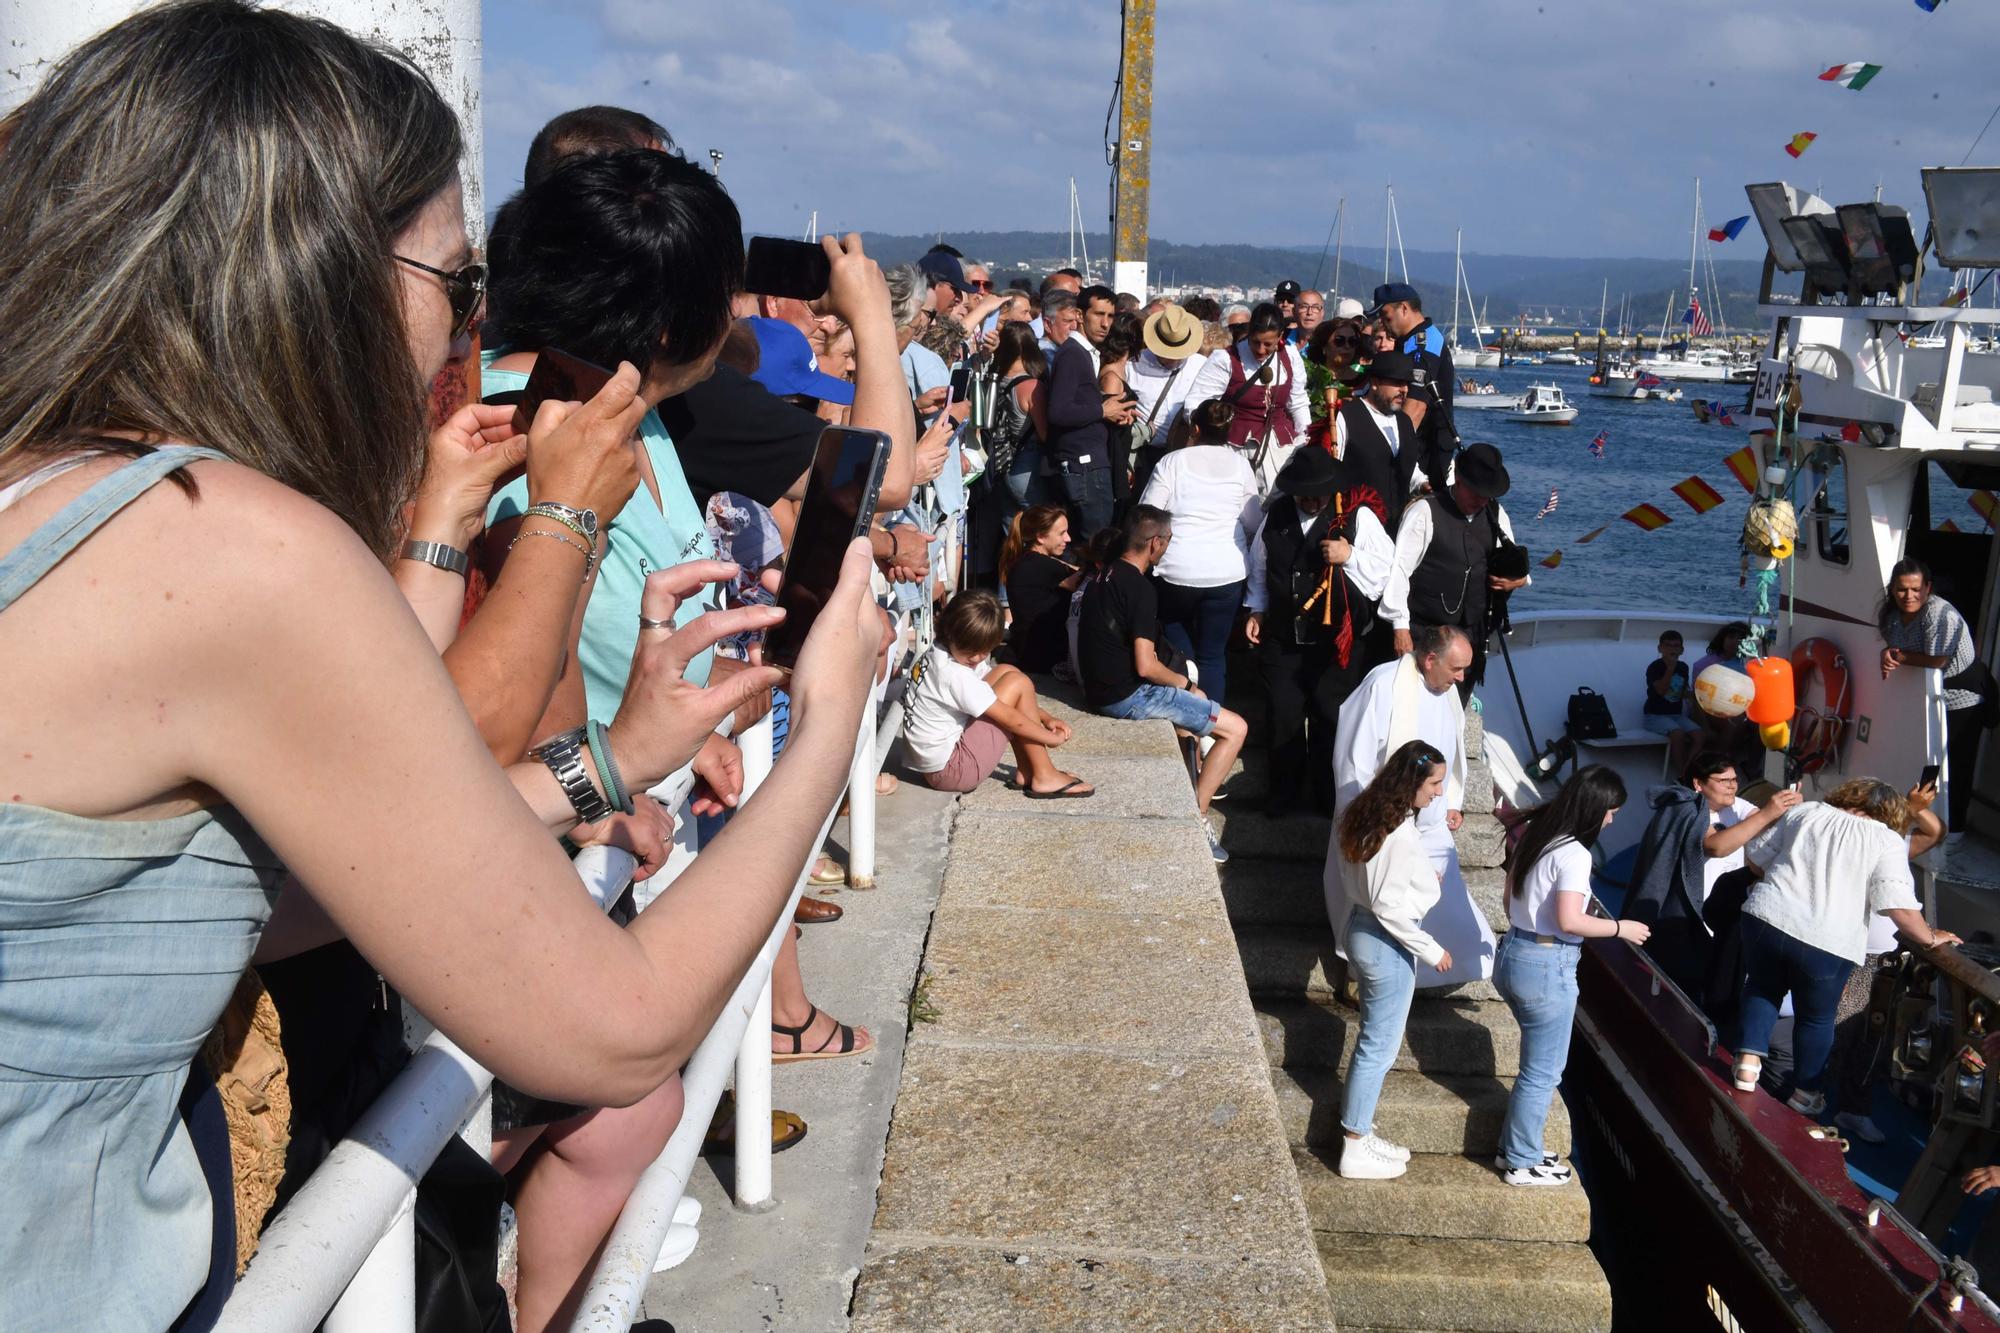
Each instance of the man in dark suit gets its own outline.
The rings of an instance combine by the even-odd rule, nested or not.
[[[1413,369],[1410,359],[1399,351],[1380,352],[1370,364],[1364,393],[1342,405],[1334,424],[1336,451],[1356,483],[1374,488],[1387,507],[1385,526],[1392,538],[1419,476],[1420,448],[1418,433],[1404,407]]]
[[[1420,294],[1408,283],[1386,283],[1375,288],[1373,306],[1367,317],[1396,337],[1396,348],[1410,359],[1413,371],[1406,411],[1415,425],[1422,448],[1422,466],[1434,490],[1444,489],[1449,467],[1460,444],[1451,409],[1456,383],[1451,348],[1442,331],[1423,313]]]
[[[1113,524],[1115,500],[1108,426],[1129,424],[1137,410],[1127,401],[1106,398],[1099,388],[1099,348],[1108,334],[1115,309],[1115,293],[1103,286],[1090,286],[1079,293],[1080,327],[1058,346],[1052,359],[1047,400],[1047,418],[1050,430],[1046,454],[1055,465],[1071,519],[1073,536],[1081,542]]]

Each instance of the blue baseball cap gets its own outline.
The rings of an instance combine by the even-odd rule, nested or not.
[[[1421,299],[1416,289],[1408,283],[1400,282],[1392,282],[1379,285],[1374,289],[1372,306],[1367,312],[1367,318],[1375,318],[1386,304],[1402,302],[1418,306]]]
[[[918,260],[917,266],[931,284],[948,282],[961,297],[972,290],[965,276],[963,266],[959,259],[944,251],[931,251]]]
[[[854,400],[854,384],[819,371],[809,340],[793,324],[776,318],[757,317],[744,320],[757,338],[760,352],[759,368],[751,378],[777,396],[805,396],[840,405],[851,405]]]

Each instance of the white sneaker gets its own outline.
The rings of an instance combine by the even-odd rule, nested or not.
[[[1569,1183],[1573,1177],[1572,1169],[1554,1154],[1545,1154],[1541,1162],[1525,1168],[1513,1168],[1508,1166],[1504,1157],[1495,1157],[1495,1167],[1502,1172],[1506,1184],[1519,1187],[1560,1187]]]
[[[1363,1136],[1363,1141],[1370,1143],[1374,1151],[1389,1157],[1394,1160],[1406,1163],[1412,1159],[1410,1150],[1371,1133]]]
[[[1870,1144],[1880,1144],[1886,1142],[1886,1135],[1868,1114],[1841,1112],[1835,1116],[1835,1124],[1851,1138]]]
[[[1809,1117],[1817,1117],[1824,1112],[1826,1105],[1825,1093],[1796,1090],[1787,1101],[1787,1106]]]
[[[1227,863],[1230,858],[1229,852],[1221,846],[1212,829],[1206,829],[1209,846],[1213,860],[1217,864]]]
[[[1343,1178],[1385,1180],[1401,1177],[1408,1171],[1407,1163],[1382,1150],[1387,1146],[1371,1135],[1358,1139],[1343,1138],[1338,1174]]]

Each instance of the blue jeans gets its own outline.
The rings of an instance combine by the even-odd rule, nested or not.
[[[1819,1092],[1822,1088],[1834,1035],[1836,1009],[1852,963],[1808,944],[1746,912],[1741,918],[1741,934],[1747,981],[1741,1012],[1737,1054],[1768,1055],[1771,1035],[1784,994],[1791,992],[1794,1005],[1793,1048],[1796,1091]]]
[[[1643,713],[1641,719],[1643,728],[1653,734],[1670,737],[1677,732],[1699,730],[1699,725],[1691,719],[1677,714],[1665,714]]]
[[[1189,587],[1160,580],[1158,594],[1160,622],[1169,640],[1192,660],[1199,671],[1198,685],[1207,697],[1222,703],[1226,697],[1226,652],[1246,584],[1241,580],[1217,587]]]
[[[1040,474],[1043,458],[1039,442],[1030,436],[1021,445],[1010,463],[1004,478],[1003,522],[1010,522],[1014,515],[1046,500],[1046,485]]]
[[[1071,517],[1073,541],[1086,544],[1099,531],[1114,525],[1115,502],[1111,471],[1108,466],[1098,466],[1059,463],[1062,493]]]
[[[1123,720],[1168,720],[1184,730],[1201,737],[1209,735],[1220,712],[1220,704],[1188,691],[1151,683],[1142,683],[1131,695],[1097,709],[1101,714]]]
[[[1345,1081],[1341,1121],[1344,1131],[1358,1135],[1372,1134],[1374,1113],[1385,1076],[1390,1071],[1400,1048],[1415,989],[1415,960],[1368,911],[1356,907],[1349,919],[1345,944],[1350,972],[1355,977],[1359,999],[1360,1031]]]
[[[1509,1098],[1500,1141],[1500,1154],[1509,1168],[1524,1168],[1541,1163],[1545,1154],[1544,1131],[1551,1102],[1566,1066],[1577,995],[1577,969],[1581,945],[1561,941],[1545,945],[1512,929],[1500,941],[1493,980],[1521,1029],[1520,1069]]]

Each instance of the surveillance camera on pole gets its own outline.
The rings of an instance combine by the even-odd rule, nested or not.
[[[707,152],[712,165],[712,174],[719,178],[720,172],[720,165],[724,156],[723,150],[710,148]]]

